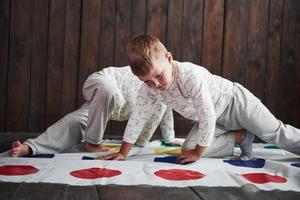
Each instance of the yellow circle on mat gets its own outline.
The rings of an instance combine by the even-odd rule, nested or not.
[[[110,151],[119,151],[121,147],[120,145],[104,145],[104,148]]]
[[[155,154],[164,154],[175,155],[179,155],[181,152],[181,147],[179,148],[174,149],[166,148],[156,148],[155,150]]]

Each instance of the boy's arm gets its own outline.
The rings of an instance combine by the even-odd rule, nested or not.
[[[170,143],[174,142],[175,135],[174,132],[173,113],[171,108],[167,108],[167,106],[161,103],[157,103],[154,107],[152,114],[150,118],[146,123],[143,129],[136,142],[137,145],[143,146],[150,140],[159,124],[162,136],[162,141],[166,143]]]
[[[191,99],[190,99],[196,111],[193,117],[195,122],[197,122],[197,125],[195,125],[188,135],[183,145],[187,149],[194,149],[197,143],[200,146],[206,147],[210,145],[213,139],[215,131],[216,121],[216,115],[213,100],[210,92],[209,87],[207,80],[204,75],[200,72],[195,70],[190,70],[192,71],[188,71],[182,84],[183,86],[183,90],[189,95]]]
[[[153,112],[156,112],[160,107],[153,101],[155,101],[155,97],[151,95],[146,87],[142,85],[139,91],[137,98],[137,102],[133,109],[133,111],[127,123],[125,131],[123,137],[123,141],[133,144],[135,143],[142,132],[147,123],[151,120],[150,119],[153,114]]]

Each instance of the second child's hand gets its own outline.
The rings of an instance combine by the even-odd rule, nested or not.
[[[182,152],[182,154],[177,157],[176,163],[179,164],[186,164],[191,163],[197,161],[200,157],[199,155],[195,154],[196,153],[192,150],[184,150],[186,151]]]
[[[95,159],[100,160],[122,160],[126,158],[129,152],[133,145],[133,144],[128,143],[123,141],[119,152],[106,155],[95,158]]]
[[[125,157],[122,153],[118,152],[116,153],[110,154],[102,156],[97,157],[94,159],[99,160],[121,160],[125,159]]]

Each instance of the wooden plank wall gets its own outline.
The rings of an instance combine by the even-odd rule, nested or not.
[[[178,60],[189,61],[205,66],[212,72],[243,84],[247,87],[265,103],[275,115],[285,122],[300,127],[300,0],[144,0],[0,0],[0,131],[41,131],[61,117],[79,107],[83,101],[81,90],[84,81],[89,74],[108,66],[119,66],[126,65],[125,46],[128,40],[140,34],[147,33],[156,34]],[[176,114],[176,128],[179,133],[186,133],[191,124]],[[108,126],[110,131],[118,133],[125,125],[118,123]]]

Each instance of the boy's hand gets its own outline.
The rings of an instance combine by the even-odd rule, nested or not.
[[[185,164],[190,163],[196,161],[201,157],[195,153],[194,150],[194,149],[190,150],[182,150],[182,152],[180,156],[179,155],[176,161],[177,164]]]
[[[110,154],[102,156],[95,158],[97,160],[121,160],[125,159],[126,155],[125,157],[122,153],[118,152],[116,153]]]
[[[96,158],[94,159],[101,160],[121,160],[126,158],[129,152],[133,145],[133,144],[128,143],[123,141],[119,152],[115,153],[102,156]]]
[[[178,157],[176,163],[179,164],[186,164],[197,161],[199,159],[206,149],[206,147],[201,147],[203,146],[195,145],[197,146],[193,149],[182,149],[181,155],[179,156]]]

